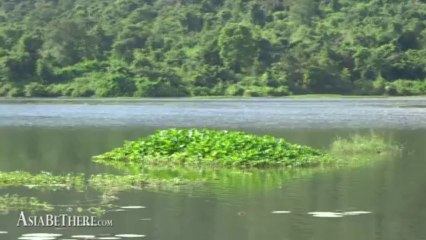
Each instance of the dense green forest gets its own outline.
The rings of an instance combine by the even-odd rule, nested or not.
[[[0,0],[0,96],[37,96],[50,97],[61,96],[84,97],[90,96],[105,97],[125,96],[148,97],[189,96],[283,96],[291,94],[326,93],[369,95],[413,95],[426,94],[426,0],[248,0]]]

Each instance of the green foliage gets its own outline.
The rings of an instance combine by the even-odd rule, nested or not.
[[[268,91],[272,90],[271,89],[270,87],[254,86],[250,86],[244,89],[244,96],[255,97],[264,97],[268,95]]]
[[[375,93],[378,94],[383,94],[385,91],[386,84],[385,79],[381,76],[379,76],[373,83],[373,88]]]
[[[385,139],[373,133],[367,136],[356,134],[348,138],[339,138],[331,144],[331,153],[338,154],[342,156],[346,155],[367,154],[382,154],[387,152],[392,149],[397,147],[385,141]]]
[[[174,177],[169,175],[162,174],[161,176],[154,174],[133,174],[123,175],[101,174],[97,175],[93,175],[89,178],[88,182],[90,187],[96,189],[101,190],[105,190],[112,191],[110,190],[123,191],[130,190],[147,188],[151,188],[159,186],[172,185],[178,185],[190,182],[185,178]],[[193,181],[194,182],[198,182],[202,179],[200,178]]]
[[[133,81],[126,76],[122,74],[111,74],[105,75],[101,74],[97,74],[91,77],[95,77],[98,81],[97,87],[95,91],[95,95],[99,97],[109,97],[128,96],[132,96],[134,91],[137,89]]]
[[[282,96],[294,94],[310,94],[413,95],[426,94],[423,82],[426,78],[426,1],[379,1],[313,0],[269,1],[248,0],[242,1],[223,0],[179,1],[152,0],[148,1],[114,1],[104,2],[100,0],[47,1],[43,0],[21,1],[8,1],[2,0],[0,7],[0,96],[39,96],[48,97],[59,96],[82,97],[96,96],[103,97],[127,96],[146,97],[201,96],[225,95],[234,96]]]
[[[426,80],[424,81],[399,80],[395,80],[397,81],[391,82],[386,84],[385,90],[387,94],[392,95],[398,95],[402,96],[407,95],[421,95],[425,94],[426,88]]]
[[[81,191],[89,188],[96,189],[110,190],[117,188],[121,191],[125,190],[146,188],[157,186],[161,184],[168,185],[175,185],[184,183],[189,181],[189,174],[181,174],[180,176],[163,174],[159,173],[158,170],[153,170],[149,173],[139,174],[116,175],[110,174],[85,175],[81,173],[77,174],[69,173],[65,175],[54,175],[48,172],[44,172],[37,174],[32,174],[28,172],[19,171],[11,172],[0,172],[0,188],[21,187],[25,187],[29,189],[36,189],[53,191],[62,190],[76,190]],[[200,177],[197,181],[201,181]]]
[[[25,96],[28,97],[45,97],[47,96],[47,92],[45,88],[46,87],[41,84],[36,82],[32,82],[25,86],[24,91]]]
[[[7,213],[10,211],[29,211],[33,212],[38,211],[51,211],[53,210],[53,206],[48,203],[40,201],[40,200],[34,197],[23,197],[16,195],[10,195],[6,195],[0,196],[0,213]]]
[[[270,136],[257,136],[238,131],[183,129],[159,130],[158,132],[145,138],[126,142],[124,146],[98,156],[94,157],[94,161],[138,174],[145,173],[137,179],[150,177],[157,182],[161,179],[165,180],[178,179],[185,181],[207,180],[211,179],[209,174],[193,174],[191,169],[227,169],[266,168],[275,167],[279,169],[287,169],[295,167],[319,167],[324,168],[345,166],[350,167],[360,166],[393,156],[401,151],[400,146],[376,134],[366,135],[353,135],[347,138],[338,138],[331,145],[330,150],[326,153],[304,146],[288,143],[283,139]],[[129,177],[128,181],[132,182],[133,177]]]
[[[284,139],[278,139],[271,136],[265,136],[261,137],[237,131],[224,131],[201,129],[203,130],[191,129],[171,129],[167,130],[161,130],[156,133],[145,138],[130,142],[126,142],[124,146],[96,157],[96,161],[108,164],[121,163],[126,163],[131,165],[154,166],[214,166],[237,167],[268,167],[272,166],[291,167],[316,166],[321,164],[328,160],[327,156],[319,151],[305,146],[287,143]]]
[[[241,24],[230,23],[221,29],[218,41],[218,45],[220,50],[220,55],[224,62],[224,65],[238,73],[243,71],[254,63],[254,58],[257,54],[256,44],[255,43],[253,34],[250,26],[245,25]]]
[[[394,143],[386,140],[382,137],[373,133],[369,135],[362,135],[356,134],[347,138],[338,138],[331,144],[330,153],[342,164],[355,164],[360,161],[367,162],[371,162],[375,159],[384,159],[384,156],[388,156],[393,155],[401,151],[401,147]]]
[[[245,89],[241,86],[237,84],[233,84],[233,85],[228,86],[226,90],[225,95],[230,96],[242,96],[244,93]]]
[[[169,77],[163,76],[165,77],[161,76],[154,80],[150,80],[146,78],[141,78],[136,84],[137,90],[134,96],[147,97],[180,97],[189,96],[189,94],[182,82],[176,75],[169,75]]]
[[[15,186],[26,186],[30,188],[60,189],[81,188],[84,184],[84,176],[80,174],[75,175],[69,174],[61,176],[56,176],[49,173],[45,172],[38,174],[32,174],[27,172],[18,171],[14,172],[0,172],[0,188]]]

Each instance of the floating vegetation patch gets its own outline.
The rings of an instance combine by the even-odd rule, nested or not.
[[[12,211],[26,211],[35,212],[44,211],[49,212],[53,210],[63,212],[89,213],[95,215],[100,216],[110,210],[117,206],[111,203],[102,201],[96,201],[90,204],[86,204],[78,203],[74,205],[53,205],[49,203],[41,201],[34,197],[30,197],[5,194],[7,195],[0,196],[0,214],[7,214]],[[0,234],[2,234],[1,230]]]
[[[369,135],[362,135],[356,134],[347,138],[338,138],[331,144],[330,153],[336,160],[336,163],[341,164],[348,165],[346,164],[355,165],[358,163],[371,162],[374,160],[383,159],[391,155],[397,154],[401,152],[402,148],[398,145],[389,141],[382,137],[373,133]]]
[[[83,188],[85,184],[84,175],[82,174],[69,174],[61,176],[55,176],[47,172],[43,172],[39,174],[32,174],[27,172],[19,171],[13,172],[0,172],[0,187],[24,186],[30,188],[48,188],[49,190],[62,189],[67,189],[74,188],[79,189]]]
[[[178,185],[183,184],[188,182],[180,178],[176,178],[160,179],[146,174],[126,175],[99,174],[97,175],[92,175],[88,180],[88,186],[95,189],[105,191],[103,190],[114,191],[120,191],[137,189],[141,189],[151,187],[155,187],[161,185]]]
[[[55,190],[63,189],[72,190],[83,190],[89,188],[97,190],[107,190],[111,191],[118,190],[122,191],[127,190],[139,189],[157,187],[160,185],[168,185],[173,186],[183,184],[189,182],[189,180],[185,180],[183,175],[178,177],[177,174],[167,176],[163,173],[159,175],[155,175],[155,172],[150,173],[125,175],[101,174],[86,176],[83,174],[76,174],[56,175],[46,172],[38,174],[32,174],[28,172],[20,171],[16,171],[12,172],[0,172],[0,188],[13,187],[25,187],[30,189]]]
[[[158,131],[154,134],[138,140],[126,142],[123,147],[117,148],[111,151],[95,157],[94,161],[115,166],[121,166],[124,164],[130,166],[169,166],[204,167],[208,166],[213,167],[238,167],[242,168],[253,167],[298,167],[317,166],[330,160],[328,156],[320,151],[306,146],[288,143],[285,139],[268,136],[258,136],[238,131],[215,130],[201,129],[203,130],[191,129],[170,129]]]
[[[15,211],[19,210],[24,211],[49,211],[53,210],[53,206],[48,203],[44,202],[41,201],[34,197],[23,197],[16,195],[11,195],[5,194],[7,195],[0,196],[0,214],[5,214],[9,212],[10,211]]]
[[[93,161],[136,173],[144,172],[149,173],[149,169],[168,168],[172,167],[182,169],[199,168],[253,168],[282,167],[286,168],[301,167],[335,166],[360,164],[363,160],[371,162],[377,159],[383,159],[398,152],[402,149],[397,145],[387,141],[381,136],[374,134],[365,136],[356,134],[348,138],[338,138],[331,145],[329,152],[325,153],[306,146],[288,143],[285,139],[268,136],[257,136],[238,131],[212,130],[204,129],[200,130],[194,129],[170,129],[158,131],[154,134],[138,140],[125,142],[124,146],[95,157]]]

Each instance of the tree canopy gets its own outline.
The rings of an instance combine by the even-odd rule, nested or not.
[[[0,96],[40,96],[44,97],[67,96],[75,97],[88,96],[108,97],[125,96],[151,97],[194,96],[283,96],[291,94],[324,93],[371,95],[426,95],[426,1],[364,0],[360,1],[336,0],[127,0],[0,0]]]

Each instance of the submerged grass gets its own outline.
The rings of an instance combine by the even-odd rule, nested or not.
[[[73,188],[80,189],[84,187],[84,174],[68,174],[60,176],[56,176],[51,174],[47,172],[43,172],[39,174],[32,174],[28,172],[18,171],[13,172],[0,172],[0,187],[24,186],[30,188],[39,188],[58,189],[68,189]]]
[[[99,174],[97,175],[93,175],[89,178],[88,182],[88,186],[94,189],[105,191],[105,190],[112,191],[121,191],[139,189],[156,187],[160,185],[179,185],[184,184],[190,182],[184,179],[176,177],[172,178],[158,178],[152,175],[145,174],[125,175]]]
[[[123,147],[117,148],[111,151],[95,157],[94,161],[110,165],[119,165],[126,164],[130,166],[164,166],[211,167],[237,167],[241,168],[254,167],[298,167],[317,166],[329,160],[328,156],[321,151],[305,146],[288,143],[284,138],[277,138],[270,136],[258,136],[238,131],[215,130],[201,129],[170,129],[158,131],[154,134],[138,140],[126,142]]]
[[[166,185],[177,185],[189,182],[186,175],[169,175],[165,174],[159,175],[151,173],[122,175],[104,174],[99,174],[86,176],[82,174],[53,175],[49,172],[45,172],[38,174],[32,174],[28,172],[20,171],[16,171],[14,172],[0,172],[0,188],[15,187],[25,187],[30,189],[53,190],[67,189],[68,190],[74,189],[79,191],[84,190],[89,188],[98,190],[111,189],[115,190],[118,188],[125,190],[148,188],[157,186],[161,184]]]
[[[48,203],[44,202],[41,201],[34,197],[24,197],[16,195],[11,195],[5,194],[7,195],[0,196],[0,213],[7,213],[10,211],[20,210],[21,211],[49,211],[53,210],[53,206]]]
[[[331,145],[330,150],[330,154],[336,159],[336,163],[341,164],[350,164],[355,165],[360,162],[374,162],[374,160],[383,159],[391,155],[394,155],[400,153],[402,149],[401,146],[386,140],[386,139],[374,133],[370,133],[369,135],[364,135],[356,134],[347,138],[337,138]]]

